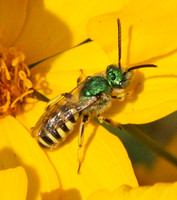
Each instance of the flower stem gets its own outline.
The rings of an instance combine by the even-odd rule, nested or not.
[[[122,125],[117,128],[113,126],[104,123],[100,123],[97,118],[96,120],[94,117],[94,121],[101,125],[105,128],[110,132],[117,136],[119,136],[120,129],[124,129],[126,131],[140,142],[151,150],[158,155],[162,157],[170,162],[176,166],[177,166],[177,157],[176,157],[169,152],[165,150],[163,146],[157,142],[146,133],[136,125],[132,124]]]
[[[143,131],[137,126],[132,124],[127,124],[129,125],[122,125],[121,127],[123,128],[138,140],[146,146],[148,147],[154,152],[158,155],[164,158],[176,166],[177,166],[177,158],[163,148],[163,146],[158,143],[147,134]]]

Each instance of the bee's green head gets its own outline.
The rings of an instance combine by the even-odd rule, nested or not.
[[[133,73],[132,71],[139,68],[150,67],[157,67],[156,65],[150,64],[145,64],[134,66],[124,71],[122,70],[121,65],[121,28],[120,19],[117,19],[118,29],[118,66],[116,65],[109,65],[107,68],[106,73],[106,77],[109,84],[112,88],[113,89],[124,89],[129,86],[131,78],[132,78]]]
[[[113,88],[124,89],[130,84],[130,80],[132,76],[132,72],[125,72],[127,71],[123,72],[119,67],[115,65],[109,65],[107,68],[106,73],[106,77],[110,86]]]
[[[158,67],[155,65],[151,64],[147,64],[134,66],[130,68],[123,72],[119,62],[119,66],[115,65],[109,65],[107,68],[106,73],[106,77],[109,84],[113,89],[124,89],[129,86],[133,73],[133,70],[140,68],[153,67]]]

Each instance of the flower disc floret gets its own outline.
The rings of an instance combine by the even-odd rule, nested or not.
[[[17,107],[17,103],[23,101],[24,97],[32,93],[33,92],[32,88],[32,84],[30,80],[29,79],[30,75],[30,71],[24,61],[25,60],[25,56],[23,52],[19,51],[14,47],[6,48],[1,45],[0,46],[0,115],[3,116],[9,114],[15,115],[15,112]]]

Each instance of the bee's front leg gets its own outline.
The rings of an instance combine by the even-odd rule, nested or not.
[[[112,95],[111,98],[116,99],[120,99],[118,100],[123,101],[124,100],[126,95],[128,94],[124,92],[121,93],[117,95]]]
[[[142,83],[137,83],[134,88],[127,90],[118,89],[116,93],[116,95],[111,95],[111,98],[116,99],[120,99],[118,100],[122,101],[126,98],[130,99],[133,98],[134,93],[141,84]]]
[[[78,143],[78,160],[79,164],[77,173],[79,174],[80,172],[81,164],[82,160],[81,155],[81,150],[83,143],[84,135],[84,131],[85,123],[88,122],[89,118],[89,115],[83,115],[81,121],[79,134]]]

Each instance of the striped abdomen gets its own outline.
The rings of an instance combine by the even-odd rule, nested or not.
[[[55,111],[56,112],[51,113],[49,117],[46,120],[41,127],[40,131],[38,135],[38,142],[43,148],[47,148],[49,149],[57,147],[60,143],[67,139],[68,135],[74,130],[74,127],[79,118],[80,114],[80,112],[79,114],[74,106],[75,105],[66,104],[61,106]]]

